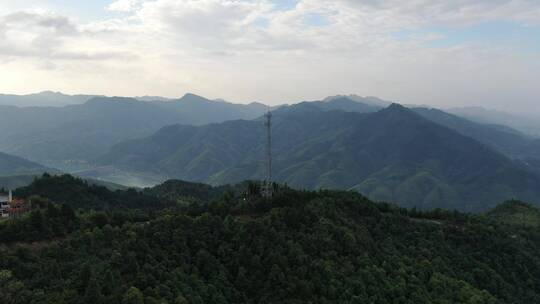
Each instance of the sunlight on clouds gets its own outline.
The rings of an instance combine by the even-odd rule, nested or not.
[[[540,22],[540,6],[534,1],[519,0],[513,1],[407,1],[305,0],[299,1],[235,0],[113,0],[104,10],[118,12],[106,18],[89,22],[79,22],[77,16],[63,16],[50,13],[12,11],[0,17],[0,68],[9,68],[14,78],[29,83],[45,83],[51,80],[49,89],[119,95],[157,95],[178,96],[187,91],[244,102],[259,100],[276,103],[286,101],[319,98],[340,93],[357,93],[413,103],[465,104],[485,100],[495,106],[503,104],[509,95],[531,104],[540,93],[538,86],[530,83],[540,72],[538,65],[530,65],[531,60],[539,60],[538,52],[525,52],[520,45],[479,46],[466,40],[432,49],[426,45],[431,41],[444,40],[444,33],[431,30],[440,26],[462,29],[488,21],[507,21],[519,26],[538,27]],[[17,81],[0,82],[0,91],[24,90],[24,86],[16,86]],[[26,73],[15,73],[18,67]],[[500,75],[513,75],[512,79]]]
[[[108,7],[106,8],[111,11],[126,12],[130,12],[135,10],[139,4],[139,0],[118,0],[106,6]]]

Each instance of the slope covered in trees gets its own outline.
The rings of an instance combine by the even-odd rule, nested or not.
[[[66,235],[39,246],[31,246],[21,243],[0,247],[0,292],[4,303],[115,303],[442,303],[535,303],[540,301],[540,232],[537,227],[502,222],[488,215],[474,215],[444,211],[420,212],[372,202],[356,193],[324,191],[315,192],[295,191],[282,186],[272,200],[267,201],[258,196],[256,186],[252,184],[248,192],[236,195],[231,190],[218,199],[162,210],[142,222],[134,220],[114,221],[107,214],[98,221],[89,220],[88,211],[78,211],[71,231]],[[46,220],[55,221],[51,214],[62,215],[49,209],[39,211]],[[182,184],[182,189],[197,189],[201,186]],[[167,189],[178,194],[184,193],[169,185]],[[8,225],[31,220],[35,215]]]
[[[434,122],[452,129],[463,135],[473,138],[502,153],[511,158],[523,161],[531,168],[540,172],[540,139],[526,135],[514,129],[501,125],[490,125],[477,123],[436,109],[418,108],[414,108],[413,111]]]
[[[41,165],[16,156],[0,152],[0,177],[13,176],[19,175],[34,174],[40,174],[46,171],[52,170]]]
[[[129,208],[162,208],[167,205],[169,201],[165,200],[160,200],[155,196],[150,196],[132,189],[111,191],[107,187],[65,174],[65,175],[52,176],[48,174],[44,174],[41,178],[35,179],[30,185],[23,187],[17,189],[14,194],[19,197],[26,198],[34,196],[50,199],[56,203],[67,204],[73,208],[80,208],[102,210],[108,209]]]
[[[540,177],[524,167],[478,141],[426,119],[410,110],[396,104],[375,113],[359,113],[322,109],[314,103],[304,103],[296,106],[280,108],[274,112],[273,137],[274,175],[277,180],[298,188],[314,189],[323,188],[356,190],[375,200],[396,202],[406,206],[426,209],[439,207],[472,211],[485,210],[506,199],[517,198],[533,202],[540,202]],[[197,127],[178,125],[168,126],[149,137],[117,144],[99,161],[105,165],[111,165],[127,170],[149,172],[187,180],[222,184],[263,178],[264,167],[261,159],[264,154],[265,132],[261,121],[237,120]]]

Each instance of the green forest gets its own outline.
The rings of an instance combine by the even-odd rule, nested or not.
[[[272,199],[261,198],[258,183],[250,182],[216,188],[201,184],[173,181],[149,189],[112,191],[67,175],[57,176],[44,175],[28,186],[16,190],[15,196],[25,198],[34,208],[22,217],[0,222],[0,303],[146,304],[161,303],[177,304],[228,303],[441,303],[540,303],[540,211],[524,202],[508,201],[485,213],[473,214],[438,209],[429,211],[402,208],[390,203],[373,202],[353,191],[299,191],[277,184]]]

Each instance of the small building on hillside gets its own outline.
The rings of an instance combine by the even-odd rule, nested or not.
[[[12,200],[12,194],[11,189],[8,194],[9,195],[1,194],[0,195],[0,218],[5,219],[3,218],[8,218],[10,214],[10,203]]]
[[[25,200],[16,198],[13,198],[11,189],[8,194],[0,194],[0,219],[3,219],[17,217],[29,211],[28,205],[27,205]]]
[[[29,211],[28,205],[27,205],[26,201],[22,199],[15,198],[11,200],[10,204],[9,215],[11,218],[15,218],[20,216],[28,211]]]

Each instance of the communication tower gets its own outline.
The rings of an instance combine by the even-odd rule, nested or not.
[[[266,128],[266,138],[265,161],[265,178],[263,182],[261,192],[264,198],[271,198],[273,193],[272,170],[272,146],[271,129],[272,125],[271,121],[272,115],[269,109],[268,112],[264,115],[265,121],[264,119],[264,124]]]

